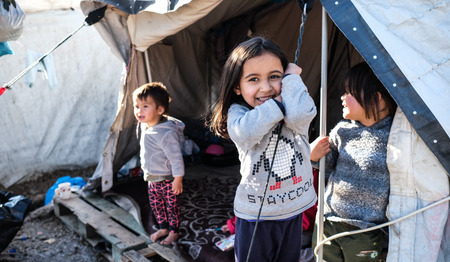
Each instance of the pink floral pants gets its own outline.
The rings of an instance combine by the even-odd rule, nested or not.
[[[178,196],[173,193],[172,188],[172,181],[166,180],[167,181],[155,182],[148,182],[148,192],[150,204],[153,213],[161,229],[169,229],[173,233],[178,233],[180,220],[180,207],[178,201]]]

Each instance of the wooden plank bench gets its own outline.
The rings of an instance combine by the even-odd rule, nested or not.
[[[185,262],[183,258],[174,252],[172,248],[162,246],[152,242],[142,226],[137,222],[133,216],[118,206],[97,195],[93,194],[81,196],[72,192],[71,199],[63,200],[56,197],[53,199],[55,215],[59,217],[69,228],[84,238],[87,242],[93,246],[105,241],[111,244],[111,253],[101,252],[109,261],[143,262],[148,260],[147,258],[158,255],[170,262]]]

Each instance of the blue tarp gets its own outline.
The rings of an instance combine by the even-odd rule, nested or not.
[[[80,188],[87,184],[86,183],[82,177],[75,177],[73,178],[69,176],[65,176],[59,178],[52,187],[50,187],[46,194],[45,201],[45,205],[46,205],[52,202],[53,197],[55,193],[55,189],[57,188],[60,183],[69,182],[70,182],[72,187],[74,187],[76,186]]]

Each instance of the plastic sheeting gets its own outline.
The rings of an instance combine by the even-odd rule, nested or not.
[[[127,23],[131,38],[132,43],[135,45],[138,51],[144,51],[151,45],[165,38],[166,36],[174,34],[187,27],[206,15],[219,4],[221,3],[221,0],[202,0],[204,1],[194,0],[188,4],[180,7],[176,11],[163,14],[152,12],[142,12],[136,15],[132,15],[128,17]]]
[[[14,237],[20,228],[23,223],[27,209],[31,203],[31,200],[23,196],[14,194],[0,190],[0,252],[6,248],[10,242]]]
[[[388,146],[386,162],[391,176],[390,182],[391,188],[387,213],[390,219],[394,220],[449,196],[449,179],[445,171],[411,126],[400,109],[397,109],[392,125]],[[450,236],[443,234],[449,212],[449,203],[445,202],[431,209],[393,225],[389,227],[389,248],[387,261],[443,261],[438,259],[439,253],[443,256],[446,251],[445,257],[449,258],[448,247],[440,249],[442,241]]]
[[[448,101],[450,90],[446,87],[450,86],[450,32],[447,27],[450,22],[450,0],[444,0],[431,2],[422,0],[403,2],[399,0],[382,3],[370,0],[340,1],[322,0],[323,5],[334,22],[352,43],[368,63],[403,111],[408,120],[425,143],[448,172],[450,171],[450,138],[450,119],[448,115],[450,108]]]
[[[450,95],[450,41],[450,0],[432,1],[423,0],[406,2],[399,0],[384,2],[369,0],[362,1],[357,0],[353,2],[364,19],[370,26],[374,33],[423,101],[445,131],[446,135],[436,133],[431,136],[427,142],[428,146],[439,143],[447,153],[447,160],[450,160],[449,150],[450,120],[448,116],[450,109],[449,99]],[[415,108],[415,105],[405,106],[401,102],[400,106],[413,124],[413,119],[419,117],[424,113]],[[424,132],[433,133],[437,130],[426,130]],[[419,133],[425,141],[423,133]],[[421,128],[416,125],[416,129]]]
[[[117,111],[120,82],[124,65],[115,57],[93,27],[86,26],[52,53],[57,83],[51,90],[44,71],[37,72],[31,88],[24,83],[25,78],[20,79],[0,97],[1,108],[0,113],[0,131],[2,138],[0,145],[0,183],[7,187],[27,177],[32,178],[37,175],[59,169],[70,169],[96,165],[101,157],[101,152],[107,140],[109,128],[112,124]],[[39,53],[45,53],[83,24],[85,17],[79,9],[52,10],[28,13],[23,4],[27,17],[24,22],[24,30],[22,36],[16,41],[8,42],[17,54],[0,57],[0,81],[7,82],[26,68],[26,54],[29,49]],[[32,1],[35,6],[42,4]]]
[[[406,2],[398,1],[380,2],[369,0],[337,1],[331,0],[322,0],[323,5],[334,22],[366,60],[396,101],[399,106],[392,125],[389,141],[387,162],[391,177],[391,192],[388,209],[388,217],[392,220],[397,219],[443,198],[448,197],[449,187],[450,154],[448,149],[450,145],[449,132],[450,128],[448,114],[450,107],[448,103],[450,79],[450,52],[450,31],[448,30],[450,7],[448,0],[432,1],[419,0]],[[448,258],[448,232],[450,218],[448,202],[440,205],[395,224],[390,227],[388,261],[444,261],[443,257]]]
[[[15,7],[12,3],[9,7],[9,10],[5,10],[3,1],[0,4],[0,42],[4,42],[16,40],[20,37],[23,31],[23,21],[25,17],[25,14],[21,7],[16,3]]]

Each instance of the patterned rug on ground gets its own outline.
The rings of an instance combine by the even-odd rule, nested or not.
[[[234,249],[223,251],[218,248],[215,243],[230,236],[230,233],[219,230],[209,231],[205,229],[219,228],[225,224],[228,219],[234,216],[233,209],[233,202],[236,188],[240,178],[238,168],[217,167],[201,167],[199,168],[190,168],[186,169],[186,176],[183,180],[183,192],[180,196],[181,213],[180,236],[173,248],[185,259],[192,262],[230,262],[234,261]],[[147,185],[145,181],[141,180],[131,184],[123,185],[114,189],[115,192],[125,194],[130,196],[139,204],[141,211],[141,220],[146,231],[150,234],[154,232],[158,229],[156,221],[152,215],[148,202]]]
[[[190,259],[194,261],[234,261],[234,250],[221,251],[215,244],[217,242],[227,237],[231,234],[220,230],[210,231],[204,229],[212,229],[219,228],[226,223],[227,220],[233,216],[233,203],[235,190],[239,180],[235,177],[207,177],[196,179],[186,179],[184,186],[185,190],[181,197],[182,222],[180,228],[180,237],[178,241],[178,245],[184,254],[188,254]]]

